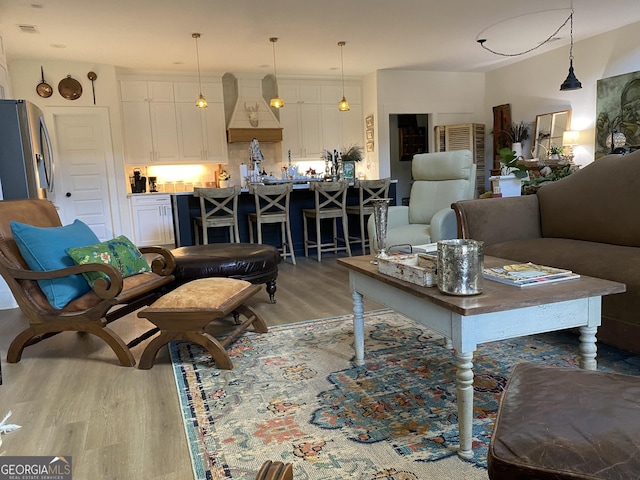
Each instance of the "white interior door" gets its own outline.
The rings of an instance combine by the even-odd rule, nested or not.
[[[114,237],[113,209],[117,203],[112,201],[113,196],[110,190],[109,180],[115,177],[108,174],[113,163],[113,157],[110,140],[111,136],[106,110],[98,109],[85,110],[65,113],[54,113],[53,118],[57,155],[55,161],[55,173],[56,177],[55,200],[63,224],[70,224],[77,218],[89,225],[101,241],[107,240]]]

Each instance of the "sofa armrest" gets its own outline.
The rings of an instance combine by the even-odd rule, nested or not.
[[[151,262],[152,271],[157,274],[163,276],[169,276],[174,270],[176,265],[175,263],[175,259],[171,251],[161,246],[147,246],[145,247],[139,247],[140,252],[144,254],[157,254],[153,258]]]
[[[472,239],[482,241],[487,245],[514,240],[537,238],[542,238],[539,204],[537,195],[522,195],[524,196],[467,200],[455,202],[452,206],[456,216],[458,225],[458,238]]]
[[[455,239],[458,231],[456,215],[454,211],[450,208],[438,210],[432,218],[430,226],[430,230],[431,242],[434,243],[440,240]]]

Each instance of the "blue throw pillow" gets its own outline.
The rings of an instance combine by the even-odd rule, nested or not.
[[[91,245],[100,241],[90,228],[80,220],[76,220],[74,223],[66,226],[43,228],[16,222],[10,222],[12,233],[18,247],[25,261],[31,270],[38,271],[46,271],[55,270],[75,265],[74,261],[66,252],[67,248]],[[72,300],[88,292],[90,288],[87,282],[81,274],[47,280],[39,280],[38,284],[52,306],[56,308],[63,308]]]

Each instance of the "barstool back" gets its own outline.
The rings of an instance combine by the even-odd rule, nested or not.
[[[375,180],[364,180],[356,179],[353,186],[359,190],[359,205],[347,206],[347,215],[356,215],[359,217],[360,233],[360,237],[349,237],[350,243],[356,242],[361,243],[362,251],[362,255],[366,254],[366,248],[370,246],[370,242],[367,236],[367,231],[365,227],[365,221],[374,211],[373,206],[371,202],[374,200],[388,197],[391,180],[390,178]]]
[[[281,254],[283,258],[290,257],[294,265],[296,264],[291,232],[290,221],[290,195],[294,185],[289,183],[270,185],[254,184],[249,184],[249,192],[254,195],[255,205],[255,213],[248,214],[248,221],[250,242],[254,244],[254,237],[253,224],[256,223],[257,237],[258,243],[262,244],[262,224],[281,223]]]
[[[230,243],[236,243],[240,242],[238,227],[238,197],[241,191],[240,185],[226,188],[204,188],[198,187],[194,188],[194,196],[200,199],[200,209],[201,213],[199,217],[194,218],[194,225],[196,245],[199,244],[199,227],[202,228],[202,244],[208,244],[208,228],[221,227],[229,227],[229,233]]]
[[[346,180],[335,182],[313,182],[309,184],[310,190],[314,191],[315,209],[303,209],[304,249],[307,257],[309,248],[316,249],[318,262],[321,262],[321,252],[331,252],[336,253],[344,249],[351,257],[351,252],[349,242],[348,225],[346,209],[347,190],[350,183]],[[332,219],[332,241],[323,243],[321,232],[321,219]],[[315,241],[309,239],[307,224],[308,217],[315,219],[316,234]],[[337,222],[338,217],[342,220],[343,237],[338,237]],[[344,241],[344,246],[338,246],[338,240]]]

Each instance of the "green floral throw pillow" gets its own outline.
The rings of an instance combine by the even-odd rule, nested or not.
[[[82,247],[74,247],[66,250],[67,254],[73,259],[76,264],[99,263],[103,263],[112,265],[122,274],[123,278],[144,272],[151,271],[149,264],[135,245],[125,236],[119,236],[111,240],[93,245]],[[90,285],[93,287],[95,281],[100,278],[107,278],[107,275],[101,272],[88,272],[82,274]]]

